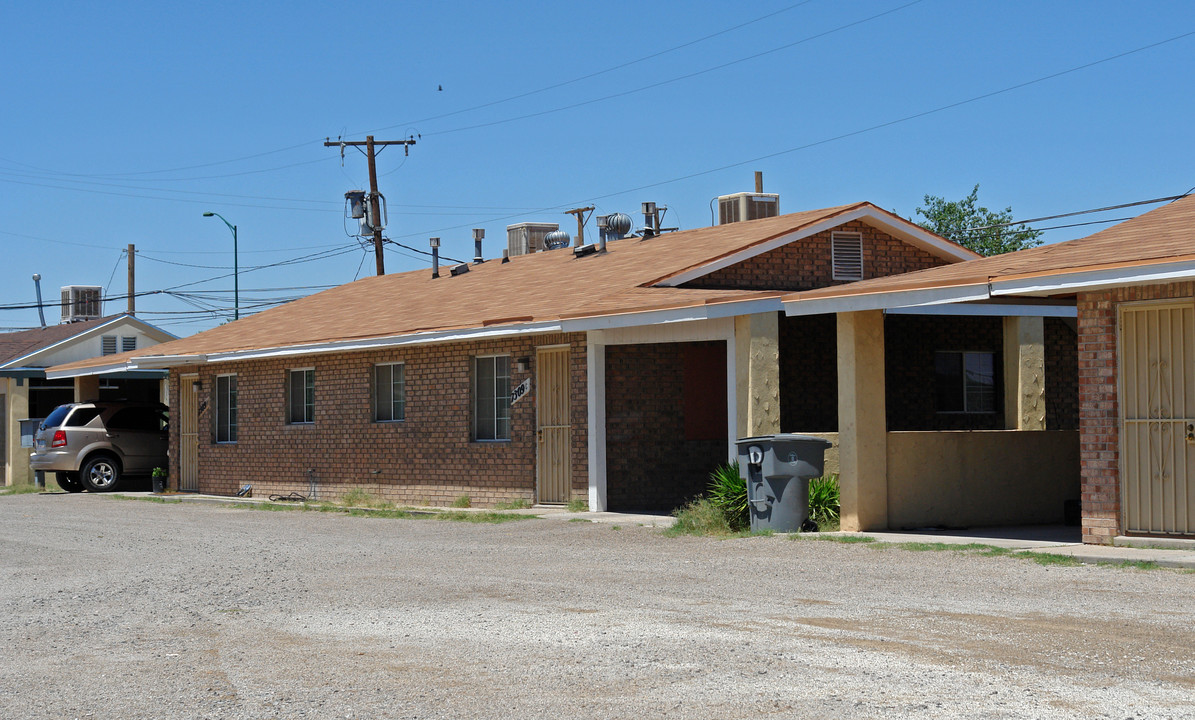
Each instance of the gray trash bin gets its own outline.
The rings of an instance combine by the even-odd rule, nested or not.
[[[777,434],[740,439],[736,441],[740,470],[746,478],[751,531],[770,530],[780,532],[797,532],[808,518],[808,481],[824,474],[824,451],[833,444],[819,437],[793,434]]]

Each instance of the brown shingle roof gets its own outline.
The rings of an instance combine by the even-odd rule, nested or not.
[[[0,333],[0,365],[53,345],[111,321],[120,316],[111,316],[99,319],[62,324],[14,332]]]
[[[904,274],[786,295],[785,302],[813,300],[936,289],[970,285],[982,285],[999,280],[1060,276],[1089,270],[1133,268],[1174,261],[1195,260],[1195,196],[1188,196],[1087,237],[990,257]]]
[[[508,264],[493,260],[470,266],[469,272],[452,278],[445,269],[436,280],[428,270],[364,278],[192,336],[154,346],[152,350],[133,353],[135,357],[208,354],[399,336],[428,331],[440,331],[701,305],[710,302],[778,295],[755,291],[707,290],[649,286],[658,281],[707,264],[715,260],[861,208],[889,218],[890,214],[864,202],[752,221],[666,234],[646,240],[631,238],[609,242],[607,253],[577,258],[567,249],[513,257]],[[105,364],[97,359],[60,366],[74,370]]]

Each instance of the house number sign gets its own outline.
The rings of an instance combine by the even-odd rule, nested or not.
[[[531,387],[531,379],[527,378],[517,386],[510,391],[510,404],[513,405],[524,397],[529,391]]]

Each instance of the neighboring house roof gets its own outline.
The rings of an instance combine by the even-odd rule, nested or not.
[[[159,342],[176,339],[176,336],[127,314],[120,314],[92,320],[75,322],[0,334],[0,373],[11,368],[43,367],[54,364],[56,356],[61,361],[60,351],[96,336],[130,327],[134,327],[143,334]]]
[[[1078,239],[910,273],[856,282],[850,284],[788,294],[782,300],[789,315],[819,314],[828,312],[895,308],[987,300],[1004,297],[1065,297],[1084,291],[1124,286],[1195,280],[1195,196],[1188,196],[1092,235]]]
[[[607,253],[575,257],[572,251],[558,250],[513,257],[508,264],[495,260],[469,266],[469,272],[453,277],[445,267],[438,279],[426,270],[364,278],[149,350],[68,364],[53,369],[52,377],[94,373],[97,368],[130,362],[134,367],[164,367],[179,364],[475,338],[525,332],[570,331],[612,326],[743,314],[743,303],[760,305],[746,312],[779,311],[781,293],[752,290],[679,288],[674,286],[746,258],[854,220],[876,225],[893,236],[952,262],[977,255],[867,202],[744,222],[666,234],[644,240],[631,238],[609,242]]]

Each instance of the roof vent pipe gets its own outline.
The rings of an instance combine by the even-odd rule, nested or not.
[[[655,225],[656,209],[656,203],[652,202],[643,202],[641,205],[641,210],[644,217],[644,225],[643,238],[648,239],[658,234],[658,229]]]
[[[502,258],[501,262],[505,264],[510,262],[509,255],[509,249],[504,249],[503,251]]]
[[[596,216],[595,220],[599,233],[599,237],[598,252],[606,253],[608,220],[610,216],[606,215]]]
[[[482,254],[482,241],[485,236],[485,230],[481,228],[476,228],[472,230],[473,237],[475,244],[475,253],[474,264],[480,264],[484,262]]]
[[[44,316],[44,310],[42,304],[42,297],[40,285],[41,276],[37,273],[33,273],[32,278],[35,284],[37,303],[38,310],[41,327],[46,327],[46,324]]]
[[[763,175],[762,171],[755,171],[754,175],[755,179],[755,194],[763,193]]]
[[[440,237],[431,237],[429,241],[432,252],[432,278],[439,278],[439,257]]]

